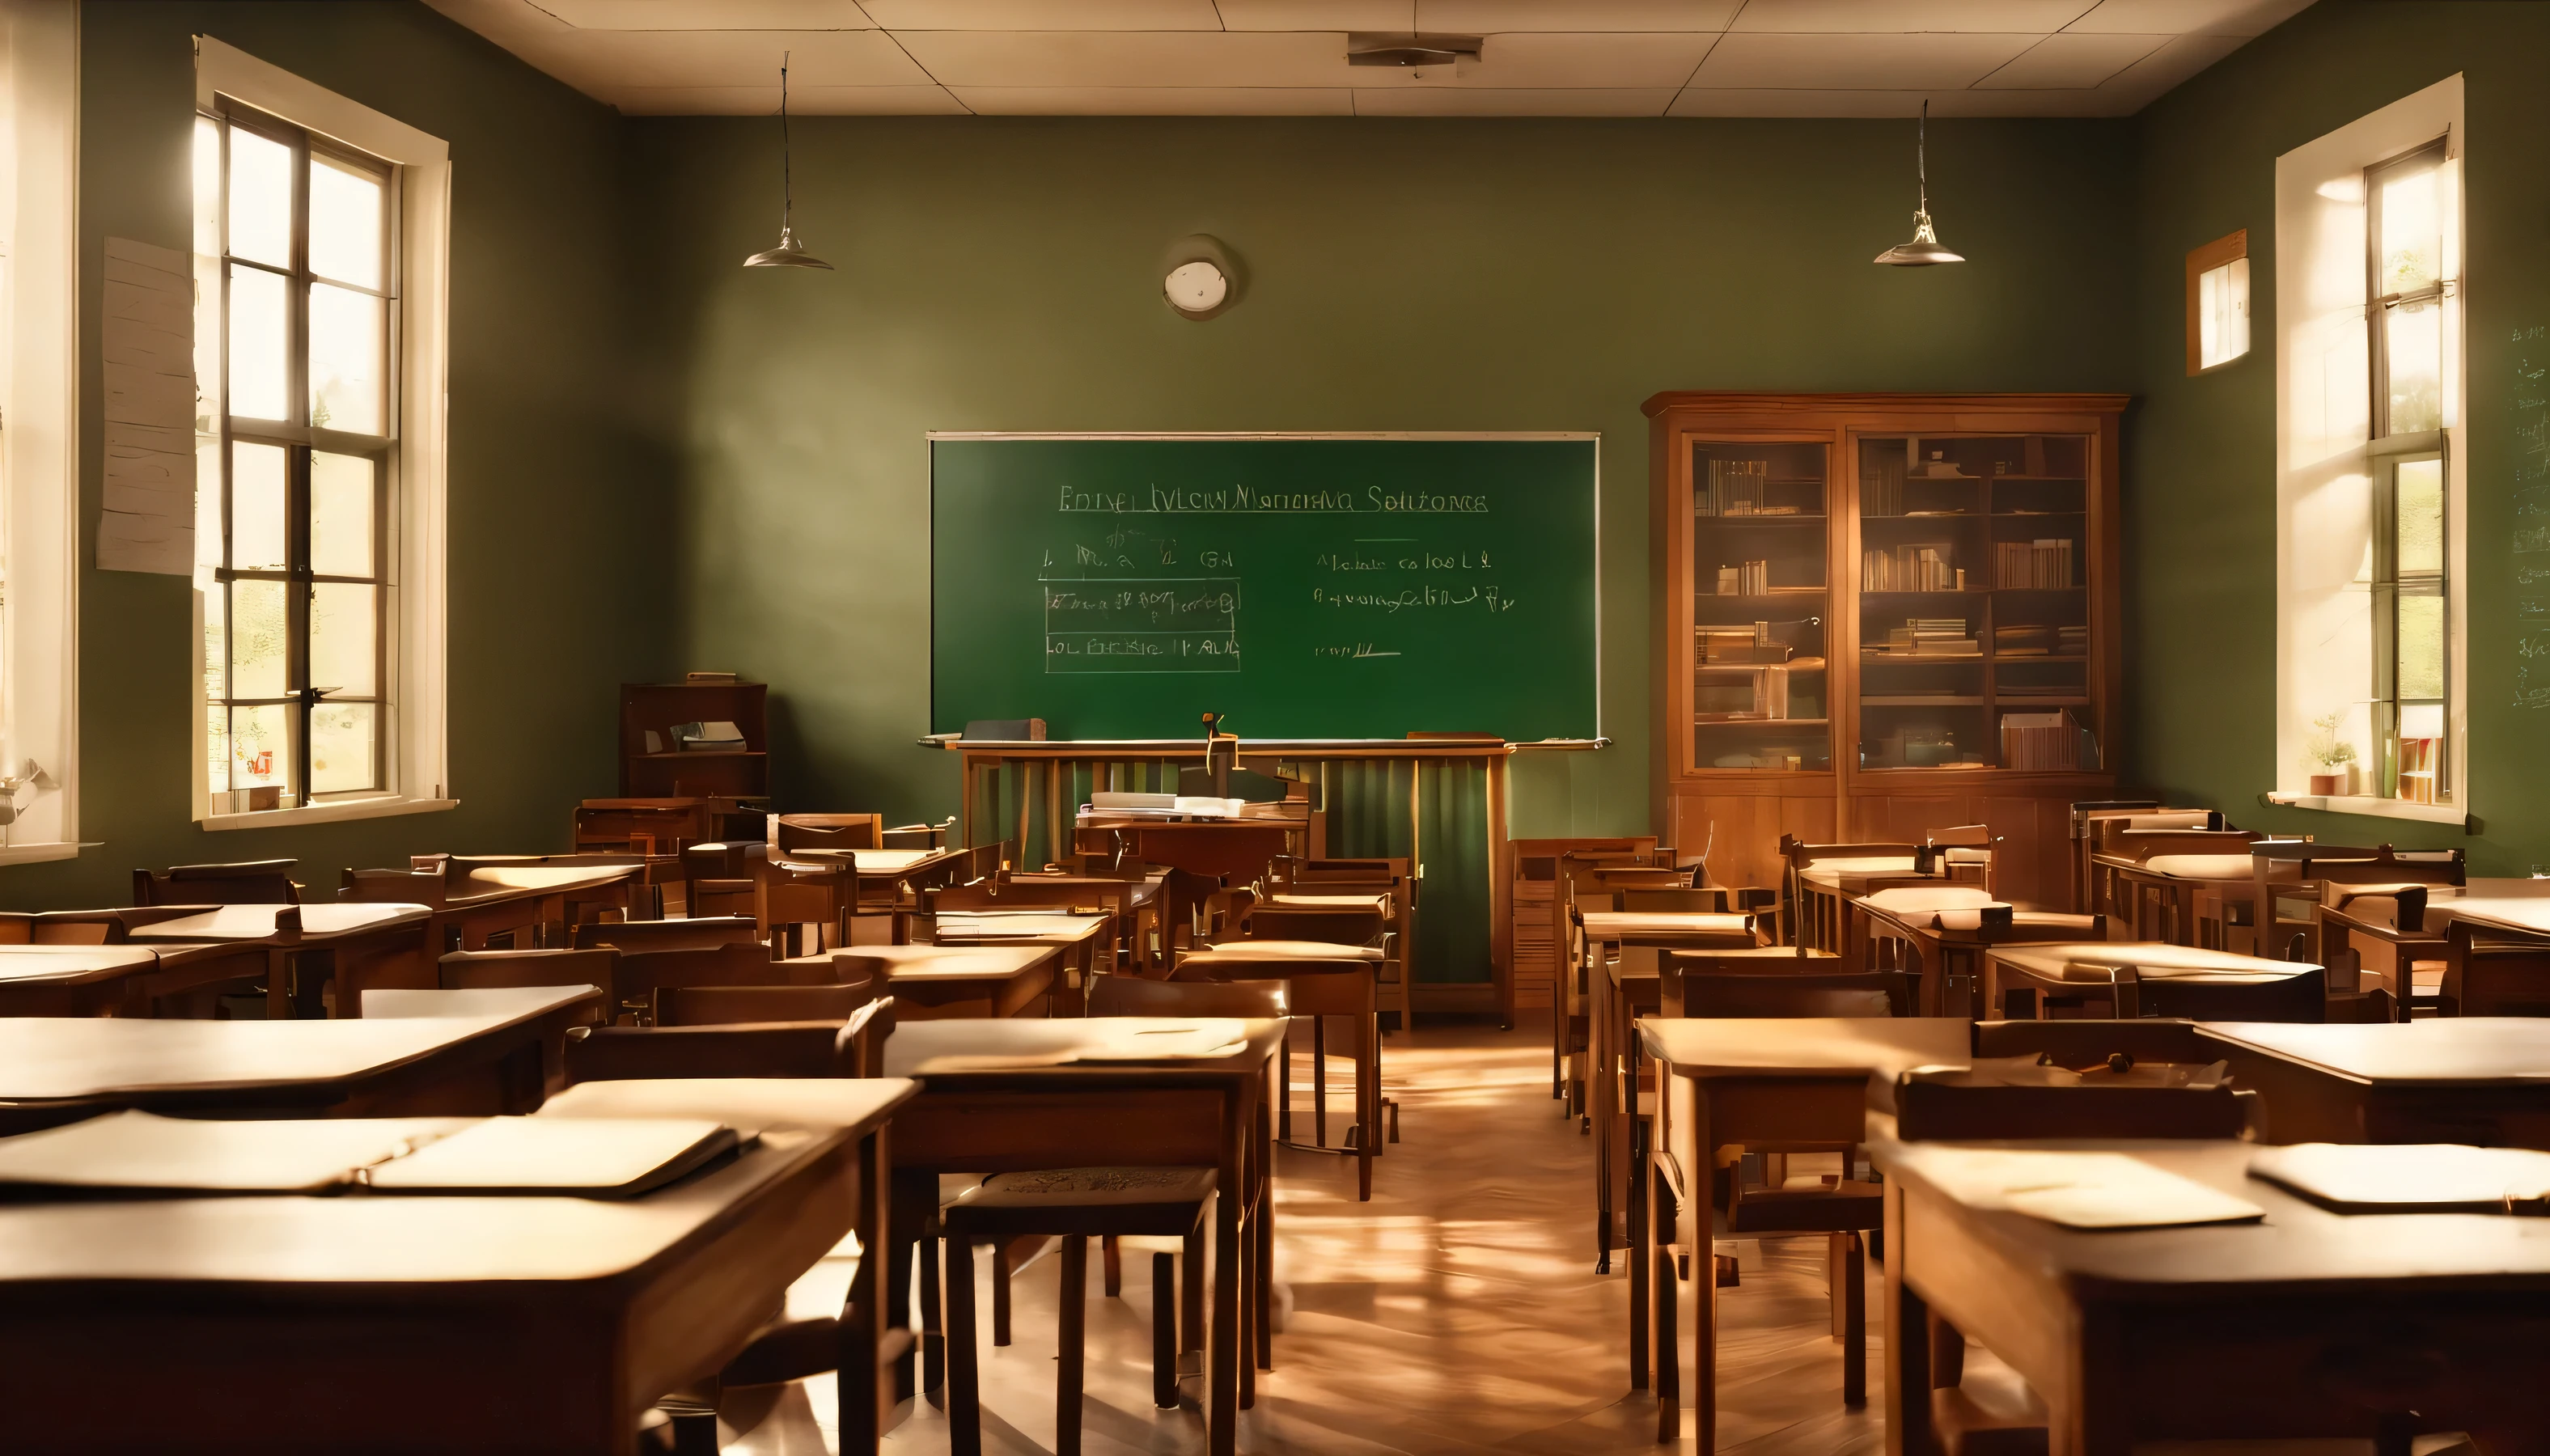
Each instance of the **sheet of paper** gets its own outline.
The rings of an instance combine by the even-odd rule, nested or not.
[[[2304,1143],[2263,1149],[2251,1160],[2250,1173],[2320,1202],[2370,1212],[2501,1207],[2509,1200],[2528,1203],[2550,1199],[2550,1152],[2450,1144],[2362,1145]]]
[[[1940,1148],[1922,1154],[1921,1171],[1972,1209],[2012,1211],[2069,1227],[2088,1229],[2142,1228],[2255,1220],[2264,1216],[2263,1208],[2122,1153]]]
[[[111,236],[104,243],[102,336],[104,442],[103,492],[97,536],[98,568],[191,576],[195,565],[196,386],[192,368],[194,284],[189,254]]]
[[[348,1182],[356,1169],[388,1160],[469,1125],[465,1118],[343,1118],[302,1121],[190,1119],[129,1111],[0,1140],[0,1182],[49,1186],[247,1193],[311,1191]]]

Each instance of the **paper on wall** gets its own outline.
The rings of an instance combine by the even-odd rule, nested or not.
[[[97,568],[191,576],[195,562],[195,485],[193,337],[194,283],[190,256],[184,252],[112,237],[105,240],[102,334],[104,429],[104,481],[97,536]]]

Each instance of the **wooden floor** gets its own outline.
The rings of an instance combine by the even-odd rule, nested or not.
[[[1591,1246],[1591,1147],[1549,1099],[1546,1031],[1422,1025],[1414,1038],[1391,1036],[1386,1054],[1386,1091],[1401,1102],[1402,1137],[1377,1164],[1374,1201],[1355,1204],[1351,1161],[1286,1152],[1279,1163],[1277,1271],[1293,1301],[1255,1408],[1241,1413],[1241,1451],[1355,1456],[1406,1453],[1530,1452],[1564,1456],[1656,1452],[1652,1399],[1629,1394],[1625,1364],[1626,1285],[1622,1275],[1595,1276]],[[1743,1287],[1723,1294],[1721,1450],[1746,1456],[1841,1456],[1883,1448],[1881,1409],[1845,1410],[1839,1400],[1839,1346],[1829,1337],[1821,1238],[1740,1245]],[[1084,1448],[1092,1456],[1203,1452],[1204,1431],[1192,1378],[1179,1410],[1159,1411],[1149,1402],[1148,1260],[1128,1256],[1123,1298],[1101,1299],[1093,1256]],[[1016,1276],[1015,1345],[983,1351],[986,1450],[1006,1454],[1053,1451],[1055,1260],[1046,1258]],[[758,1396],[724,1432],[728,1452],[819,1456],[832,1449],[833,1391],[828,1378]],[[905,1407],[886,1448],[903,1456],[946,1450],[943,1414],[927,1404]],[[849,1272],[846,1259],[815,1271],[791,1296],[798,1313],[836,1309]],[[1871,1339],[1871,1400],[1882,1401],[1882,1347]],[[1870,1324],[1879,1328],[1881,1282],[1872,1271]],[[1297,1096],[1307,1098],[1307,1057],[1296,1067]]]

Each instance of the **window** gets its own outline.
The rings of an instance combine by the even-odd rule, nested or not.
[[[2188,374],[2193,375],[2222,366],[2246,355],[2250,347],[2249,319],[2249,275],[2246,233],[2243,229],[2188,253]]]
[[[2279,800],[2350,812],[2458,821],[2469,812],[2465,724],[2464,483],[2461,407],[2461,80],[2455,76],[2278,159],[2279,517]]]
[[[77,458],[71,443],[80,438],[76,390],[77,219],[75,206],[78,48],[76,7],[61,0],[0,0],[0,863],[75,857],[77,850],[76,708]]]
[[[202,573],[207,770],[212,793],[274,790],[267,808],[382,789],[386,634],[383,629],[389,465],[397,432],[390,385],[389,312],[396,293],[390,225],[395,167],[242,106],[197,121],[198,254],[218,264],[198,340],[220,340],[199,428],[198,555]]]
[[[197,596],[200,609],[199,819],[209,827],[442,808],[441,516],[442,283],[448,168],[442,144],[202,37],[195,141],[196,365],[198,378]]]

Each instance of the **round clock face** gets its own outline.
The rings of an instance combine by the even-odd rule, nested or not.
[[[1193,314],[1208,312],[1222,305],[1227,293],[1228,280],[1213,262],[1199,259],[1182,264],[1168,274],[1164,286],[1167,300],[1182,312]]]

